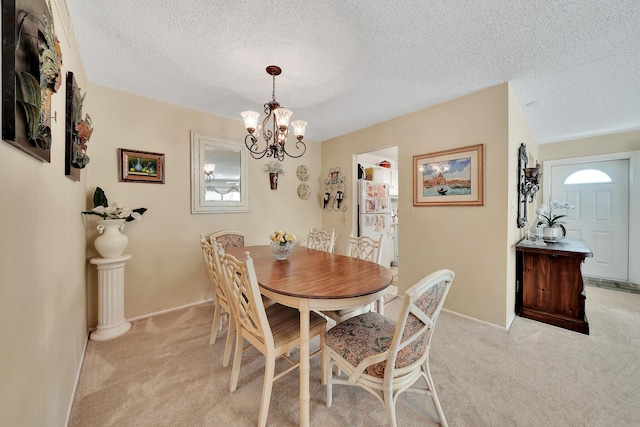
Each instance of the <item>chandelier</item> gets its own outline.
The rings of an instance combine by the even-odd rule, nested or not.
[[[260,159],[266,156],[282,161],[286,155],[293,158],[300,158],[306,151],[306,146],[303,140],[307,121],[298,120],[291,123],[297,140],[295,144],[296,153],[291,154],[285,146],[289,130],[289,120],[293,112],[280,106],[275,97],[275,77],[281,74],[281,67],[271,65],[266,68],[267,73],[273,77],[272,101],[264,104],[264,111],[266,115],[261,126],[258,126],[259,113],[252,111],[241,112],[248,134],[245,138],[245,144],[254,159]],[[262,150],[260,138],[264,139],[266,145]]]
[[[214,172],[216,164],[205,164],[203,170],[204,168],[204,178],[206,183],[212,182],[215,178]]]

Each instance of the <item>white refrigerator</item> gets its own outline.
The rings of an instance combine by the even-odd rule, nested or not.
[[[358,180],[358,236],[367,236],[376,240],[382,235],[382,251],[381,264],[388,268],[393,258],[394,242],[391,233],[391,206],[389,190],[389,184],[380,182],[362,180]]]

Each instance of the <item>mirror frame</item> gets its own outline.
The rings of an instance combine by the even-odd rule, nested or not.
[[[210,213],[221,213],[250,212],[250,163],[248,153],[244,147],[243,141],[194,131],[193,131],[191,131],[191,214]],[[204,168],[205,159],[204,152],[208,146],[213,146],[219,149],[228,149],[240,152],[240,201],[205,201],[205,190],[204,173],[200,173]]]

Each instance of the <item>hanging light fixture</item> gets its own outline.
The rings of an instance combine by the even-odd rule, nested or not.
[[[267,73],[273,77],[273,84],[272,101],[264,104],[264,109],[266,116],[262,122],[262,126],[257,125],[260,114],[253,111],[245,111],[241,113],[244,120],[245,126],[249,133],[245,138],[245,144],[254,159],[260,159],[264,157],[272,157],[280,161],[284,160],[285,155],[294,158],[300,158],[306,151],[306,145],[303,141],[307,121],[298,120],[291,123],[297,140],[295,141],[296,154],[292,154],[288,152],[285,146],[289,129],[289,120],[292,114],[292,111],[282,107],[276,100],[275,93],[275,76],[280,75],[282,70],[277,66],[271,65],[266,68]],[[260,148],[259,137],[265,140],[266,145],[264,149]]]
[[[204,179],[206,183],[212,182],[215,178],[214,172],[216,165],[214,164],[205,164],[203,170],[204,168]]]

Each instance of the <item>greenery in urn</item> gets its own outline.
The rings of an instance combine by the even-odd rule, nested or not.
[[[265,164],[266,166],[265,170],[266,172],[273,173],[284,174],[283,164],[276,160],[274,160]]]
[[[539,227],[547,227],[552,228],[557,227],[562,229],[562,236],[566,236],[566,229],[564,225],[566,223],[562,219],[568,216],[566,214],[558,215],[553,214],[554,210],[559,209],[575,209],[575,207],[566,201],[562,202],[554,200],[550,202],[551,209],[549,210],[546,205],[541,205],[536,212],[539,216],[539,219],[536,225]]]
[[[286,245],[288,243],[295,243],[296,239],[295,235],[287,231],[278,231],[273,232],[270,236],[270,240],[273,242],[282,246]]]
[[[100,216],[103,219],[124,219],[128,222],[136,220],[141,220],[141,216],[148,210],[146,208],[128,209],[117,202],[110,204],[103,190],[99,187],[97,187],[93,195],[94,208],[90,211],[82,211],[83,214]]]

